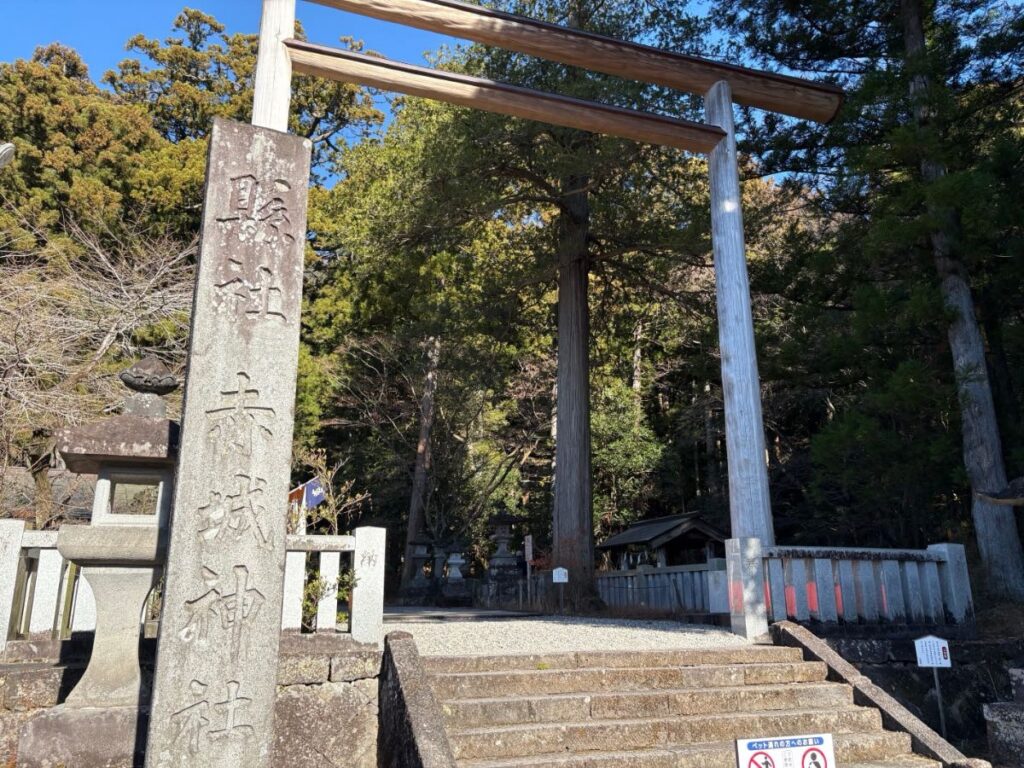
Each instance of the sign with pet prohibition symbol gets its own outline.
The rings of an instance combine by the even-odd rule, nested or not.
[[[829,762],[823,751],[815,747],[806,750],[801,759],[801,768],[829,768]]]
[[[814,734],[810,735],[770,738],[742,739],[736,741],[737,753],[737,768],[836,768],[832,734]]]

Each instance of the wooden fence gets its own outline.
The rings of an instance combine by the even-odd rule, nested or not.
[[[724,599],[725,572],[726,564],[725,559],[715,559],[703,564],[655,568],[646,566],[636,570],[597,572],[595,580],[598,594],[607,606],[612,609],[641,608],[673,614],[677,613],[708,614],[729,611]]]
[[[940,544],[923,550],[792,547],[777,546],[763,551],[765,579],[766,613],[770,621],[789,619],[798,622],[820,622],[824,624],[925,625],[963,624],[973,621],[973,604],[964,549],[959,544]]]

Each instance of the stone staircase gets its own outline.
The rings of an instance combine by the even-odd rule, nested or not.
[[[825,732],[833,733],[840,768],[939,768],[940,764],[912,754],[910,735],[884,730],[879,710],[854,705],[851,686],[826,681],[827,669],[823,663],[803,661],[800,649],[764,645],[716,650],[602,652],[486,657],[424,657],[424,665],[445,718],[449,740],[459,768],[732,768],[736,768],[735,740],[740,738],[797,735]]]

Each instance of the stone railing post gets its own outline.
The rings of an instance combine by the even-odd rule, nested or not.
[[[28,627],[29,637],[33,639],[45,638],[50,639],[56,627],[64,566],[64,559],[57,549],[57,531],[26,531],[22,541],[22,548],[38,548],[38,557],[32,603],[29,609],[31,615]]]
[[[938,554],[944,559],[939,565],[939,574],[944,608],[947,618],[958,624],[971,622],[974,618],[973,600],[964,546],[957,544],[946,543],[927,546],[927,550]]]
[[[16,578],[25,524],[23,520],[0,520],[0,654],[4,651],[9,631],[15,597]]]
[[[352,604],[350,620],[350,630],[353,640],[362,643],[370,643],[380,646],[383,641],[383,611],[386,529],[375,527],[363,527],[355,529],[355,546],[353,557],[355,584],[352,591]]]
[[[306,568],[308,553],[304,551],[290,551],[286,552],[283,592],[282,615],[282,631],[301,631],[302,623],[302,606],[305,588]],[[306,531],[305,509],[300,507],[294,533],[298,535],[304,535]]]
[[[282,630],[289,631],[300,631],[302,624],[302,606],[305,584],[307,552],[303,551],[289,551],[286,555],[283,593]]]
[[[761,541],[755,537],[726,540],[726,571],[731,628],[734,633],[749,639],[753,639],[766,635],[768,630],[765,594],[764,568]]]
[[[321,587],[324,591],[317,608],[316,632],[335,632],[337,627],[338,580],[340,573],[340,563],[341,553],[334,551],[320,551],[319,574]]]

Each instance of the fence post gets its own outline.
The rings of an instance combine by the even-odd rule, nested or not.
[[[15,584],[21,548],[22,537],[26,523],[21,520],[0,520],[0,652],[4,651],[10,629],[10,622],[14,606],[15,590]]]
[[[815,558],[812,565],[813,569],[813,582],[815,586],[816,606],[814,617],[821,622],[835,624],[838,620],[838,608],[835,593],[835,578],[831,559],[823,558]]]
[[[350,629],[353,640],[362,643],[370,643],[381,646],[383,639],[383,618],[384,574],[386,529],[377,527],[360,527],[355,530],[355,549],[353,555],[353,566],[356,583],[352,591],[352,607],[350,619]]]
[[[56,548],[40,548],[29,632],[32,637],[46,636],[52,638],[57,622],[63,573],[64,558]]]
[[[340,573],[340,563],[341,553],[332,551],[320,551],[319,573],[320,583],[325,591],[318,603],[316,617],[316,632],[335,632],[337,628],[338,581]]]
[[[927,546],[927,550],[939,555],[944,559],[939,565],[939,573],[945,614],[954,623],[958,624],[971,622],[974,618],[973,602],[964,546],[956,544],[947,543]]]
[[[288,551],[286,555],[283,593],[282,630],[300,630],[302,625],[302,604],[304,596],[307,552]]]
[[[725,541],[727,568],[727,575],[731,628],[734,633],[749,639],[757,638],[767,634],[768,628],[765,599],[765,584],[761,541],[757,538],[739,538]]]

